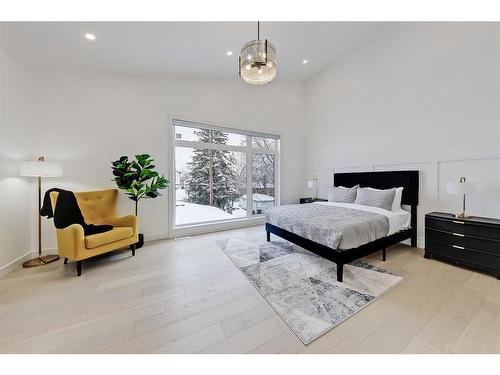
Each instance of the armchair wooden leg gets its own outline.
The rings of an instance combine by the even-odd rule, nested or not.
[[[130,248],[132,252],[132,256],[135,256],[136,244],[132,244],[131,246],[130,244]]]
[[[386,261],[386,249],[385,247],[382,251],[382,260],[385,261]]]
[[[78,276],[81,276],[82,267],[82,263],[81,261],[77,261],[76,263],[77,273]]]
[[[270,234],[272,234],[268,231],[267,230],[266,235],[267,242],[270,242]]]
[[[65,257],[64,260],[64,264],[67,264],[68,262],[68,258]]]

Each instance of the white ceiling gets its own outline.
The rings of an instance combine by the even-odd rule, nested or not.
[[[121,22],[7,23],[0,23],[0,46],[17,56],[42,69],[108,71],[123,73],[157,75],[174,75],[222,78],[237,77],[238,54],[242,45],[249,40],[256,39],[256,23],[242,22]],[[384,23],[356,22],[262,22],[261,27],[261,38],[267,38],[276,46],[278,55],[278,80],[305,80],[326,67],[382,27]],[[86,40],[83,35],[88,32],[95,34],[97,39],[93,42]],[[228,50],[234,51],[232,57],[225,56]],[[305,58],[310,62],[305,65],[301,63]]]

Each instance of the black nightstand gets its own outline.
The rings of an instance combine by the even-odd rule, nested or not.
[[[327,200],[328,199],[315,198],[307,197],[303,197],[305,198],[300,198],[299,203],[301,204],[317,202],[326,202]]]
[[[500,220],[496,219],[479,217],[471,217],[466,219],[456,218],[453,214],[438,212],[433,212],[425,215],[425,257],[439,259],[451,262],[493,274],[500,280]]]

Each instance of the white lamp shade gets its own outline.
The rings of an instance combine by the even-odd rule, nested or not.
[[[307,180],[307,187],[310,188],[316,188],[317,186],[317,181],[313,180],[309,180],[308,182]]]
[[[60,163],[41,161],[23,161],[20,165],[20,175],[28,177],[59,177],[63,175],[63,169]]]
[[[451,182],[447,183],[447,193],[450,194],[457,194],[462,195],[471,193],[474,189],[474,184],[469,182]]]

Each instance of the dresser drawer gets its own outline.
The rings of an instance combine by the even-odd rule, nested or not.
[[[500,270],[500,255],[493,255],[486,253],[480,252],[474,249],[470,249],[463,246],[452,244],[447,244],[426,238],[425,248],[426,252],[434,253],[448,257],[474,265],[480,265],[492,269]]]
[[[440,230],[430,228],[426,228],[426,232],[425,234],[427,239],[433,240],[452,245],[456,245],[468,248],[486,252],[496,255],[500,256],[500,241],[491,240],[479,238],[461,233],[464,231],[450,233]],[[460,228],[456,229],[459,230]]]
[[[431,217],[427,216],[425,219],[425,224],[426,228],[436,229],[452,233],[458,233],[471,236],[484,238],[489,239],[500,240],[500,231],[498,227],[494,227],[490,226],[473,224],[463,220],[457,219],[450,220],[442,219],[438,219]]]

